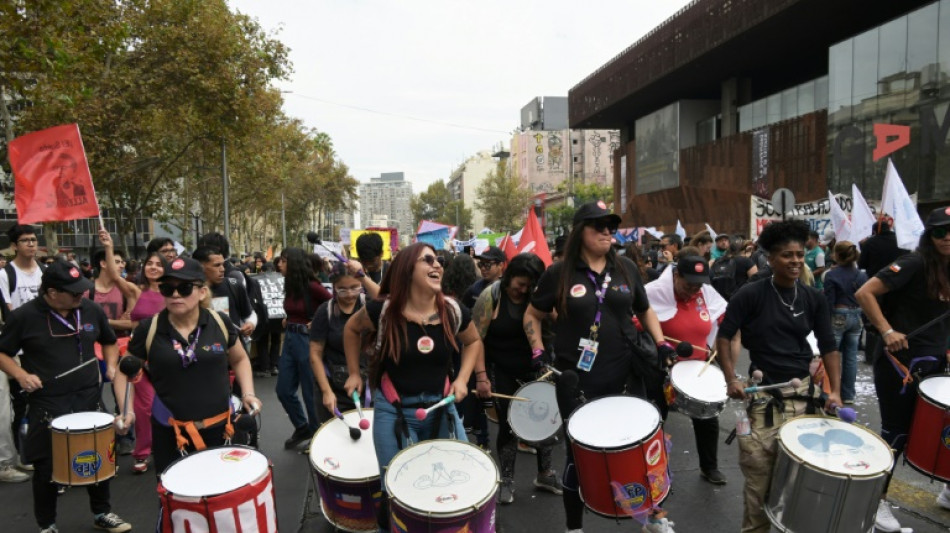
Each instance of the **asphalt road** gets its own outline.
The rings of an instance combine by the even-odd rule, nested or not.
[[[720,444],[720,468],[729,479],[726,486],[713,486],[700,479],[691,424],[686,416],[672,412],[665,426],[674,446],[669,459],[674,483],[671,494],[664,505],[676,525],[675,532],[735,532],[739,530],[742,510],[742,476],[738,466],[737,446]],[[265,403],[261,450],[272,461],[279,529],[285,532],[329,532],[333,530],[320,513],[311,478],[309,460],[306,455],[283,449],[283,442],[291,432],[291,426],[281,408],[274,392],[276,378],[257,378],[256,391]],[[558,496],[534,490],[535,458],[522,452],[517,461],[515,503],[497,507],[497,528],[498,532],[564,532],[564,513]],[[930,481],[908,467],[900,465],[888,497],[896,505],[895,514],[904,527],[910,527],[919,533],[950,531],[950,512],[935,506],[935,498],[943,484]],[[130,455],[118,459],[119,474],[112,482],[112,499],[114,511],[131,523],[136,531],[153,531],[157,512],[156,479],[152,471],[143,475],[132,475]],[[30,487],[28,483],[0,484],[0,530],[13,533],[39,531],[33,520]],[[61,532],[93,531],[85,490],[71,487],[59,500],[58,526]],[[875,430],[879,429],[879,419],[868,365],[860,365],[858,410],[859,422]],[[634,522],[607,519],[588,512],[585,516],[585,533],[640,531]],[[723,441],[734,425],[734,416],[728,408],[720,418]],[[554,465],[560,472],[563,461],[563,443],[558,443]]]

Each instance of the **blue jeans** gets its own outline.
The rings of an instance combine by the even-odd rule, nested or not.
[[[832,310],[832,327],[835,337],[836,346],[841,354],[841,397],[843,401],[853,401],[856,395],[855,386],[857,371],[857,352],[862,325],[860,309],[845,309],[837,308]]]
[[[467,441],[461,421],[456,410],[455,403],[433,411],[422,422],[415,417],[416,408],[403,408],[403,414],[406,420],[411,443],[399,443],[396,439],[397,415],[395,407],[387,401],[381,390],[377,389],[374,394],[375,402],[373,415],[373,437],[377,459],[380,469],[381,477],[385,478],[384,472],[393,458],[400,450],[420,441],[437,438],[455,438],[459,440]],[[426,394],[400,398],[403,405],[409,405],[421,403],[432,403],[442,399],[441,394]],[[441,418],[438,435],[432,435],[436,418]],[[452,423],[448,424],[445,418],[445,410],[449,413]]]
[[[314,402],[314,386],[315,381],[309,359],[309,335],[298,332],[293,332],[288,330],[285,334],[283,347],[278,364],[279,373],[276,388],[277,395],[295,429],[306,427],[312,432],[318,428],[319,424]],[[303,396],[303,407],[297,394],[298,386]],[[304,412],[306,408],[306,417]]]

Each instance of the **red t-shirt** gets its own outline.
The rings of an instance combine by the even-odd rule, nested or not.
[[[706,347],[706,341],[711,329],[712,323],[702,293],[698,292],[690,300],[683,302],[677,298],[677,312],[670,320],[659,323],[664,335],[683,341],[699,347]],[[684,359],[705,361],[708,354],[704,351],[694,349],[691,357]]]

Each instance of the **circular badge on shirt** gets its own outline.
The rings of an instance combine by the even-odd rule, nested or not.
[[[417,342],[417,348],[420,353],[427,354],[431,352],[434,348],[434,342],[432,338],[428,336],[422,336]]]
[[[581,284],[577,284],[572,286],[570,290],[570,295],[573,297],[578,298],[582,297],[586,295],[587,289],[585,285]]]
[[[700,311],[699,315],[702,320],[706,322],[710,322],[710,316],[708,312],[704,310]]]

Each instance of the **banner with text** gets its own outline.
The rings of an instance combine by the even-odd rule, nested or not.
[[[816,201],[795,204],[793,211],[787,214],[787,219],[795,219],[807,221],[812,229],[821,235],[828,228],[832,227],[831,218],[831,207],[828,197]],[[751,200],[750,236],[757,237],[769,222],[782,220],[782,215],[776,212],[770,200],[765,199],[752,195]],[[852,197],[838,193],[835,197],[841,209],[850,216],[853,206]],[[880,213],[880,201],[874,200],[868,200],[869,206],[875,214]]]
[[[250,276],[258,281],[261,286],[264,301],[267,307],[268,313],[268,319],[281,319],[287,317],[283,308],[284,292],[284,277],[276,272],[267,272]]]

